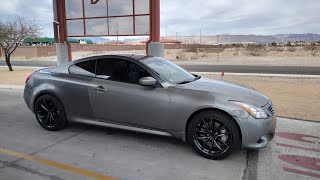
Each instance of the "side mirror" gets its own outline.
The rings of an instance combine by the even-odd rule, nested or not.
[[[139,84],[143,86],[152,86],[156,85],[157,81],[157,80],[152,77],[144,77],[139,80]]]

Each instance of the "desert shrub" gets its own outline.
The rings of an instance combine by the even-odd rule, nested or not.
[[[254,56],[260,56],[263,51],[263,48],[265,48],[261,45],[255,45],[249,44],[245,47],[247,48],[245,48],[249,55]]]
[[[270,47],[271,51],[281,52],[285,50],[281,47],[276,46],[271,48]]]
[[[223,52],[226,47],[220,46],[222,47],[218,46],[220,47],[204,47],[198,46],[194,45],[196,46],[191,46],[184,50],[184,52],[202,53],[219,53]]]
[[[217,48],[207,48],[203,50],[207,53],[219,53],[223,52],[225,48],[223,47],[219,47]]]
[[[303,47],[304,50],[309,51],[314,51],[318,49],[319,48],[315,45],[307,45]]]
[[[189,46],[183,51],[187,52],[191,52],[196,53],[200,52],[197,50],[202,47],[199,45],[191,45],[193,46]]]
[[[290,52],[295,52],[296,51],[296,47],[292,46],[290,48],[289,46],[287,50]]]
[[[276,42],[272,42],[271,45],[272,46],[277,46],[277,43]]]

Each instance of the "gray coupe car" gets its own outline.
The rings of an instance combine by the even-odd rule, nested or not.
[[[71,122],[78,122],[111,127],[175,137],[189,143],[201,156],[212,159],[222,159],[229,156],[235,148],[254,149],[264,147],[274,137],[276,125],[276,116],[271,100],[267,97],[251,88],[216,80],[209,79],[190,73],[169,61],[162,58],[140,55],[106,55],[86,58],[72,62],[66,65],[42,69],[35,72],[27,78],[24,93],[24,98],[27,105],[34,114],[40,125],[47,130],[54,131],[63,129]]]

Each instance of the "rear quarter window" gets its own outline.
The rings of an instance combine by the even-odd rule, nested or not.
[[[94,77],[95,75],[96,60],[90,60],[92,61],[87,61],[78,63],[70,66],[69,69],[69,73],[72,74],[86,76]]]

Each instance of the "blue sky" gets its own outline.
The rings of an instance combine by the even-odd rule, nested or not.
[[[175,35],[176,31],[181,35],[185,35],[198,34],[201,27],[203,35],[212,35],[228,33],[233,34],[254,34],[265,35],[269,34],[306,33],[320,33],[320,0],[161,0],[161,32],[164,36],[167,28],[168,35]],[[42,35],[52,37],[52,22],[53,18],[52,11],[52,0],[0,0],[0,18],[3,19],[9,16],[18,15],[24,16],[30,19],[34,19],[44,30]]]

